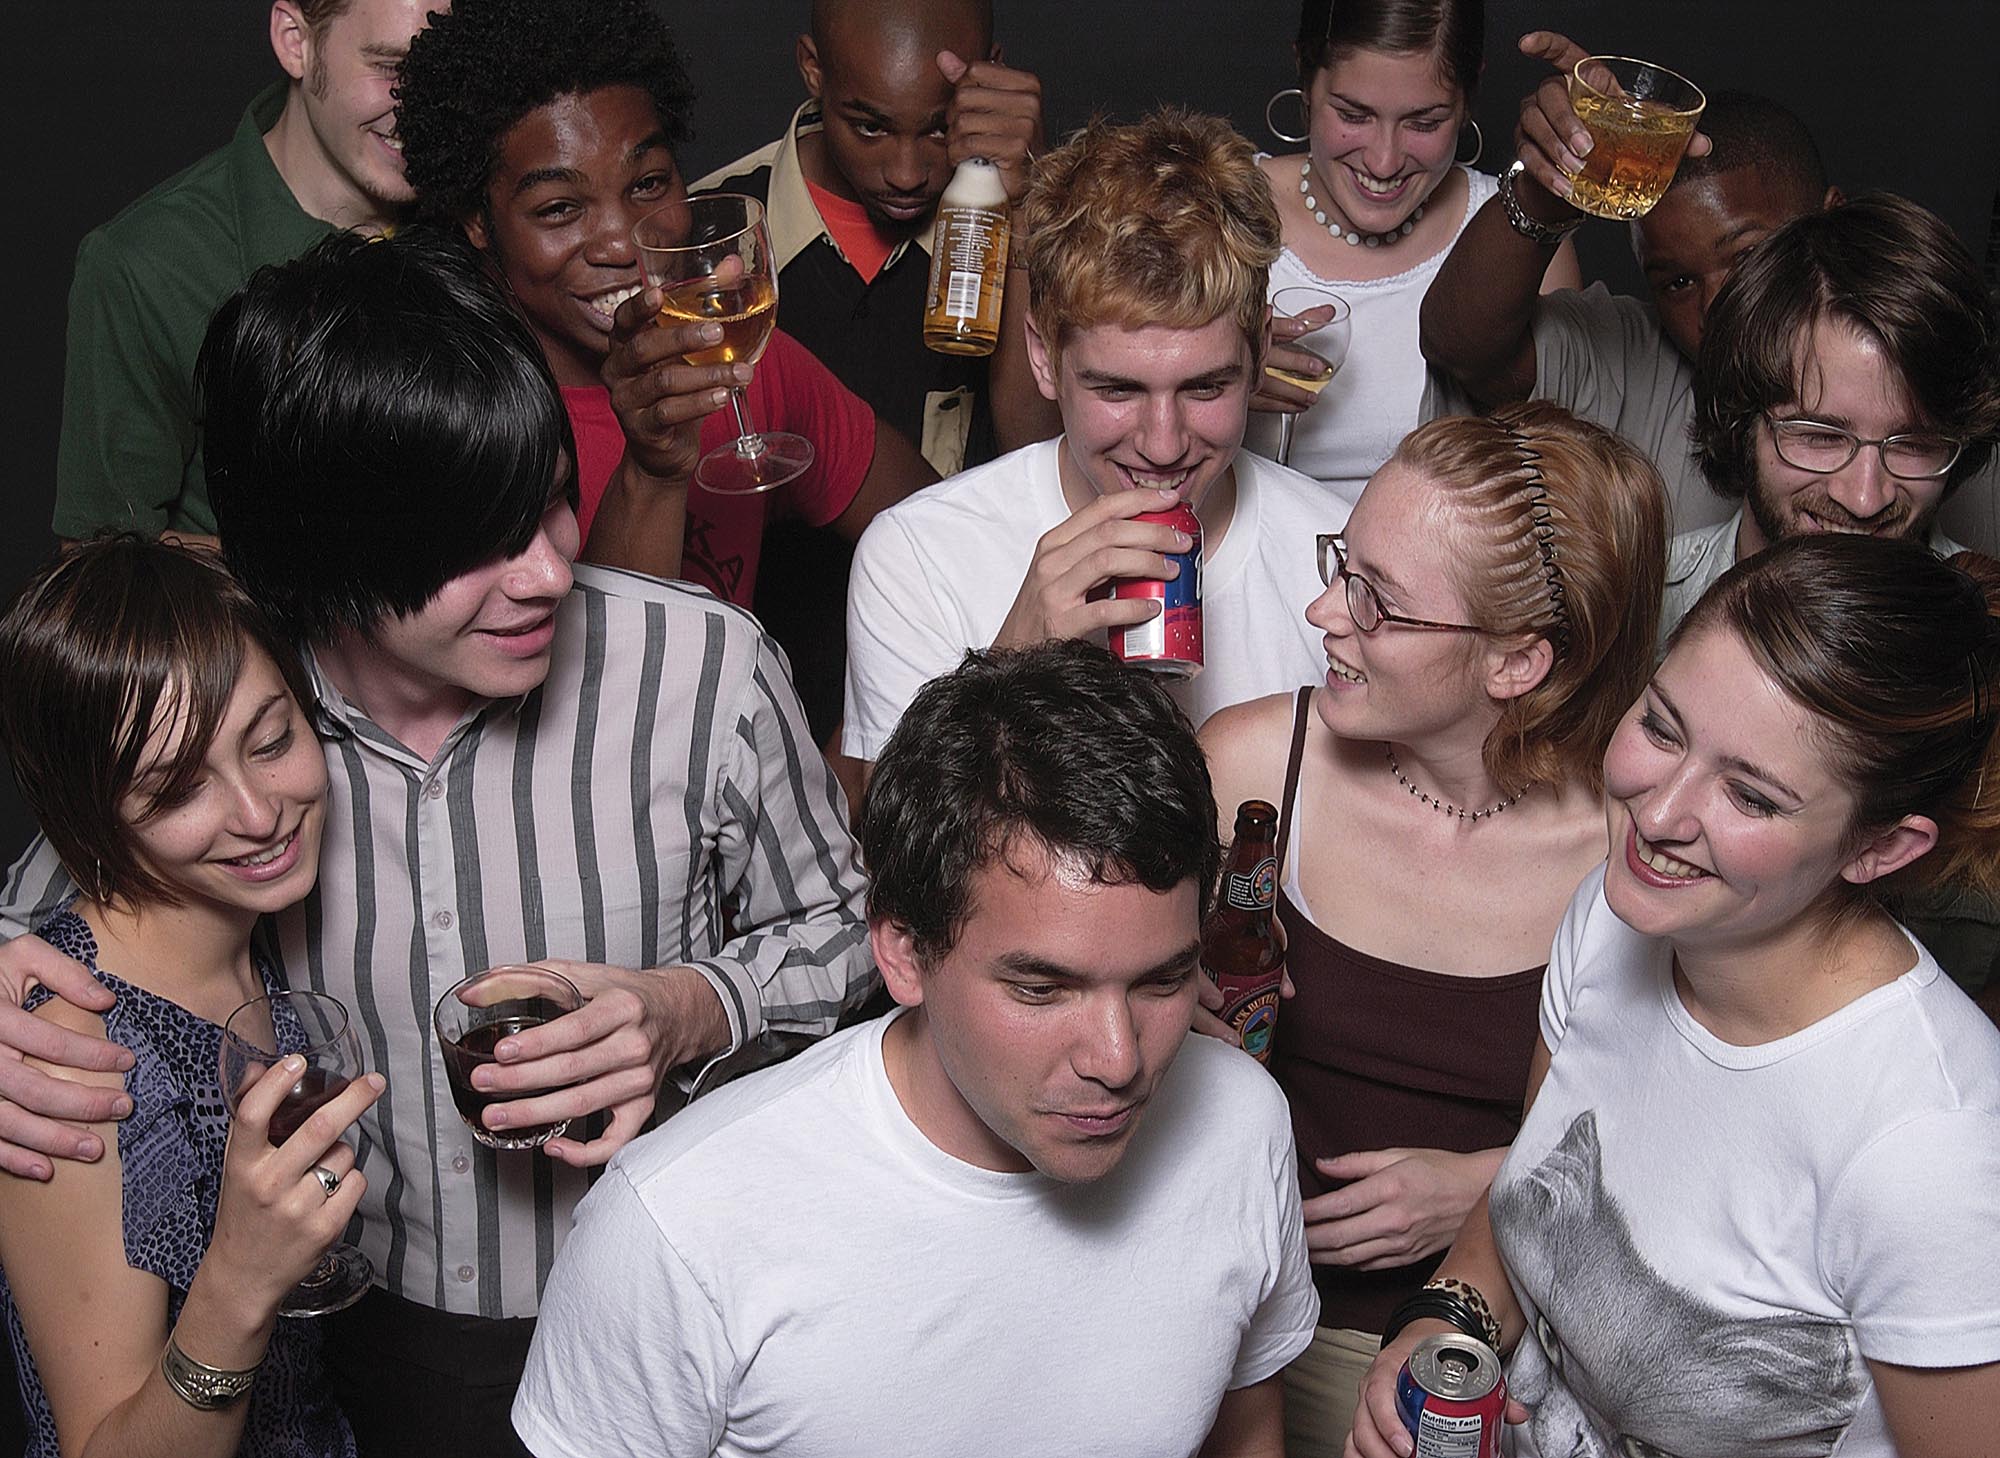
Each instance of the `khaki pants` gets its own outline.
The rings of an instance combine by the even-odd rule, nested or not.
[[[1283,1371],[1286,1458],[1340,1458],[1358,1403],[1360,1382],[1380,1349],[1380,1336],[1348,1329],[1317,1327],[1311,1345]]]

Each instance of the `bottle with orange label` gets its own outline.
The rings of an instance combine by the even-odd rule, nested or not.
[[[1285,954],[1275,924],[1277,810],[1266,801],[1249,800],[1240,804],[1219,895],[1203,929],[1203,965],[1225,996],[1221,1017],[1237,1035],[1246,1051],[1261,1062],[1269,1059],[1279,1008]]]

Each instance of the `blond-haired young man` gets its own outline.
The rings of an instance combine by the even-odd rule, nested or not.
[[[1324,486],[1240,449],[1249,405],[1268,340],[1267,269],[1279,250],[1279,218],[1250,146],[1223,121],[1168,108],[1128,126],[1096,122],[1038,162],[1025,205],[1029,357],[1042,393],[1059,406],[1065,433],[928,488],[876,518],[859,544],[849,591],[846,752],[872,762],[918,690],[974,649],[1101,634],[1155,614],[1152,603],[1092,596],[1111,579],[1171,577],[1170,556],[1188,545],[1172,527],[1134,519],[1185,501],[1202,521],[1206,669],[1173,690],[1195,724],[1225,705],[1307,683],[1325,671],[1319,636],[1301,616],[1319,590],[1313,536],[1342,527],[1352,503]]]

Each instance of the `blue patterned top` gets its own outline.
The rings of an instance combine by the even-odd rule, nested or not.
[[[123,1178],[123,1235],[127,1264],[160,1278],[168,1287],[168,1325],[176,1319],[213,1230],[229,1121],[218,1074],[222,1029],[182,1007],[97,968],[97,945],[85,920],[64,909],[37,930],[53,947],[82,963],[117,999],[105,1018],[107,1037],[135,1053],[135,1064],[124,1080],[134,1111],[119,1125],[118,1146]],[[354,1458],[356,1446],[346,1421],[332,1400],[320,1363],[321,1332],[313,1321],[279,1318],[251,1395],[238,1458]],[[0,1271],[0,1303],[18,1366],[22,1406],[32,1434],[25,1458],[59,1458],[56,1428],[4,1276]],[[268,992],[283,991],[283,984],[266,959],[256,956],[256,969]],[[281,1046],[295,1050],[303,1040],[295,1027],[278,1029]],[[52,995],[38,987],[23,1004],[32,1009]]]

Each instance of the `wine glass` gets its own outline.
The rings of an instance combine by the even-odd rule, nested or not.
[[[270,1118],[267,1137],[274,1146],[290,1138],[318,1108],[337,1097],[363,1070],[359,1040],[346,1007],[339,1000],[319,992],[291,991],[251,1000],[234,1011],[224,1026],[219,1059],[222,1092],[233,1115],[242,1097],[273,1065],[296,1053],[307,1065]],[[355,1247],[341,1241],[330,1247],[279,1307],[280,1316],[314,1318],[347,1308],[366,1294],[375,1274],[370,1260]]]
[[[1313,310],[1333,310],[1327,321],[1290,342],[1290,346],[1314,355],[1327,365],[1325,372],[1313,377],[1267,364],[1266,372],[1316,396],[1328,385],[1345,360],[1350,340],[1350,306],[1340,295],[1324,290],[1301,285],[1278,290],[1269,301],[1277,314],[1292,319]],[[1286,412],[1279,417],[1279,441],[1275,459],[1279,464],[1288,466],[1298,414]]]
[[[566,1131],[568,1120],[524,1128],[488,1129],[480,1116],[496,1095],[474,1088],[471,1077],[477,1068],[497,1061],[495,1049],[504,1038],[554,1020],[583,1006],[582,994],[571,981],[548,969],[531,965],[507,965],[468,977],[443,994],[434,1008],[433,1019],[454,1102],[475,1140],[492,1149],[534,1149]]]
[[[664,291],[660,324],[715,323],[722,327],[720,343],[683,356],[690,365],[757,363],[775,325],[778,281],[762,202],[746,195],[720,193],[698,195],[639,219],[632,232],[645,282]],[[755,495],[796,479],[814,463],[814,447],[804,437],[788,432],[757,432],[752,422],[744,388],[732,385],[729,397],[739,430],[736,440],[701,457],[694,480],[709,492]]]

